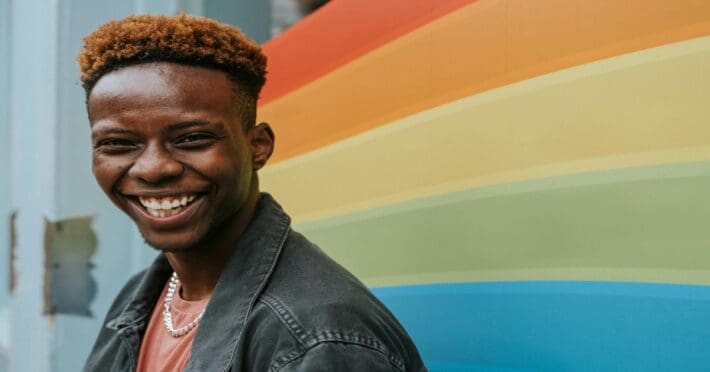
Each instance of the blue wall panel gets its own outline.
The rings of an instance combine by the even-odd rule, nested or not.
[[[374,292],[396,315],[417,343],[426,362],[432,371],[507,371],[530,370],[561,371],[710,371],[710,286],[608,282],[485,282],[374,288]]]

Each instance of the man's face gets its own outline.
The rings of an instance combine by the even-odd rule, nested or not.
[[[93,145],[93,171],[99,185],[114,203],[132,218],[148,243],[163,251],[182,251],[195,247],[206,238],[218,233],[239,212],[256,183],[252,183],[254,167],[250,134],[244,134],[240,109],[236,103],[233,85],[225,73],[211,69],[167,63],[152,63],[125,67],[107,74],[98,81],[88,99]]]

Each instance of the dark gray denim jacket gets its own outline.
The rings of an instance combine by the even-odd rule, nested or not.
[[[190,360],[185,370],[205,372],[245,371],[426,371],[414,344],[397,320],[357,279],[302,236],[290,230],[290,219],[269,194],[262,194],[254,219],[244,233],[218,282],[194,338]],[[161,254],[149,268],[130,279],[114,301],[85,366],[85,371],[134,371],[143,334],[160,293],[172,271],[165,257]]]

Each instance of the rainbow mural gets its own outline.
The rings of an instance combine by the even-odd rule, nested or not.
[[[611,1],[567,0],[386,0],[336,0],[264,46],[269,58],[269,79],[260,102],[260,120],[271,123],[277,135],[275,161],[261,173],[262,188],[274,194],[294,217],[296,227],[361,278],[392,309],[412,335],[431,371],[512,371],[537,370],[636,371],[710,371],[710,1],[627,0]]]

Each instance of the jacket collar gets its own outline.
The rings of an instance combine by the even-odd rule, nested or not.
[[[262,193],[253,218],[249,225],[239,240],[234,251],[221,275],[202,318],[193,342],[190,361],[184,371],[227,371],[230,366],[247,318],[259,295],[266,285],[276,263],[289,231],[290,219],[275,200],[268,194]],[[145,326],[153,307],[172,271],[164,255],[160,255],[146,272],[136,291],[134,298],[119,316],[106,325],[118,329],[128,326]]]

